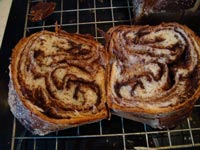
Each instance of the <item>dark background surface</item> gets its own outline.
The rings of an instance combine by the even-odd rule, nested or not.
[[[2,46],[0,50],[0,150],[5,150],[10,149],[11,142],[11,138],[13,122],[13,117],[11,113],[7,102],[8,92],[8,83],[9,79],[8,72],[8,68],[10,61],[9,59],[11,55],[11,52],[15,45],[19,40],[19,39],[23,37],[23,33],[25,16],[26,12],[27,2],[26,0],[13,0],[13,1],[6,28],[4,36],[2,43]]]

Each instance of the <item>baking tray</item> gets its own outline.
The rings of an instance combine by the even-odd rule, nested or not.
[[[53,0],[57,5],[54,13],[43,21],[35,23],[31,23],[28,19],[30,7],[39,1],[27,0],[14,0],[13,3],[10,16],[0,54],[0,102],[1,110],[0,115],[1,119],[0,128],[0,145],[3,149],[20,150],[64,150],[113,150],[141,150],[148,149],[152,150],[159,149],[176,149],[187,150],[191,149],[198,150],[200,149],[200,102],[198,101],[195,106],[190,117],[184,120],[180,125],[173,129],[161,130],[153,129],[147,125],[115,116],[112,116],[111,120],[105,120],[95,123],[52,133],[45,136],[37,136],[33,135],[24,128],[13,116],[10,112],[7,102],[8,83],[9,79],[8,72],[9,59],[11,54],[12,49],[19,39],[41,30],[47,30],[54,31],[56,20],[62,27],[62,29],[68,32],[73,33],[91,34],[97,40],[103,44],[105,44],[104,38],[97,32],[97,28],[107,31],[111,27],[124,24],[128,25],[132,25],[132,3],[128,0],[103,0],[84,0],[77,1],[73,0]],[[188,24],[196,33],[199,33],[199,26],[192,22]]]

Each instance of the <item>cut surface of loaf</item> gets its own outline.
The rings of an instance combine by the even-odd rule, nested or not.
[[[194,33],[194,32],[187,27],[176,23],[163,23],[156,26],[118,26],[111,28],[108,32],[108,36],[109,38],[107,47],[110,55],[111,64],[109,70],[109,78],[107,86],[108,90],[107,94],[108,100],[107,99],[108,107],[112,109],[114,114],[141,122],[146,123],[155,128],[162,128],[171,127],[188,116],[200,94],[200,87],[199,83],[200,73],[200,42],[198,37]]]
[[[106,102],[106,92],[105,88],[106,78],[106,72],[107,56],[104,47],[99,43],[89,36],[77,34],[70,34],[63,31],[55,32],[41,31],[19,41],[19,42],[13,50],[11,61],[10,70],[9,97],[9,104],[14,115],[26,128],[34,134],[44,135],[50,132],[97,121],[108,117],[108,112],[105,104]]]

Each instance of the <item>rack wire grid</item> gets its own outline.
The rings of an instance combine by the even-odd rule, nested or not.
[[[115,116],[112,116],[111,120],[104,120],[99,122],[60,131],[43,136],[36,136],[29,133],[14,117],[13,124],[12,138],[11,145],[11,149],[21,150],[25,149],[32,150],[46,150],[44,149],[53,150],[72,150],[96,149],[103,150],[101,149],[109,150],[113,149],[118,150],[123,150],[165,149],[196,149],[194,150],[200,149],[200,102],[198,101],[193,110],[191,116],[186,119],[178,126],[174,129],[161,130],[153,129],[147,125]],[[56,7],[54,13],[43,21],[35,23],[30,22],[28,19],[30,7],[39,1],[28,0],[24,32],[24,37],[41,30],[50,30],[54,31],[56,20],[62,27],[62,29],[68,32],[73,33],[91,34],[97,40],[104,44],[105,42],[103,38],[97,31],[97,28],[107,31],[111,27],[122,24],[132,25],[132,3],[128,0],[76,0],[50,0],[56,2]]]

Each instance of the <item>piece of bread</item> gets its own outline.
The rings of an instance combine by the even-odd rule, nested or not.
[[[56,3],[54,2],[42,2],[40,1],[35,4],[36,5],[31,6],[30,11],[30,13],[29,20],[33,22],[37,22],[43,20],[47,17],[53,13],[56,6]]]
[[[109,69],[109,78],[107,88],[108,88],[107,93],[108,100],[107,101],[108,107],[112,109],[114,114],[127,118],[148,124],[155,128],[161,128],[172,127],[189,115],[196,101],[200,95],[200,40],[188,27],[175,23],[163,23],[156,26],[118,26],[111,28],[108,32],[107,39],[109,36],[107,48],[110,54],[111,65]]]
[[[17,119],[33,134],[44,135],[51,132],[67,128],[98,121],[108,117],[108,111],[106,105],[106,92],[105,88],[106,80],[106,74],[107,56],[104,47],[90,36],[77,34],[71,34],[61,31],[55,32],[41,31],[19,41],[19,42],[13,50],[11,60],[10,70],[9,97],[9,104],[12,112]]]
[[[200,3],[200,1],[198,0],[132,0],[133,4],[134,20],[136,22],[145,22],[145,20],[150,20],[155,22],[162,21],[177,21],[184,21],[186,16],[187,18],[187,19],[192,17],[193,18],[195,19],[195,17],[198,18],[197,15],[197,11],[199,16],[200,7],[199,9]]]

